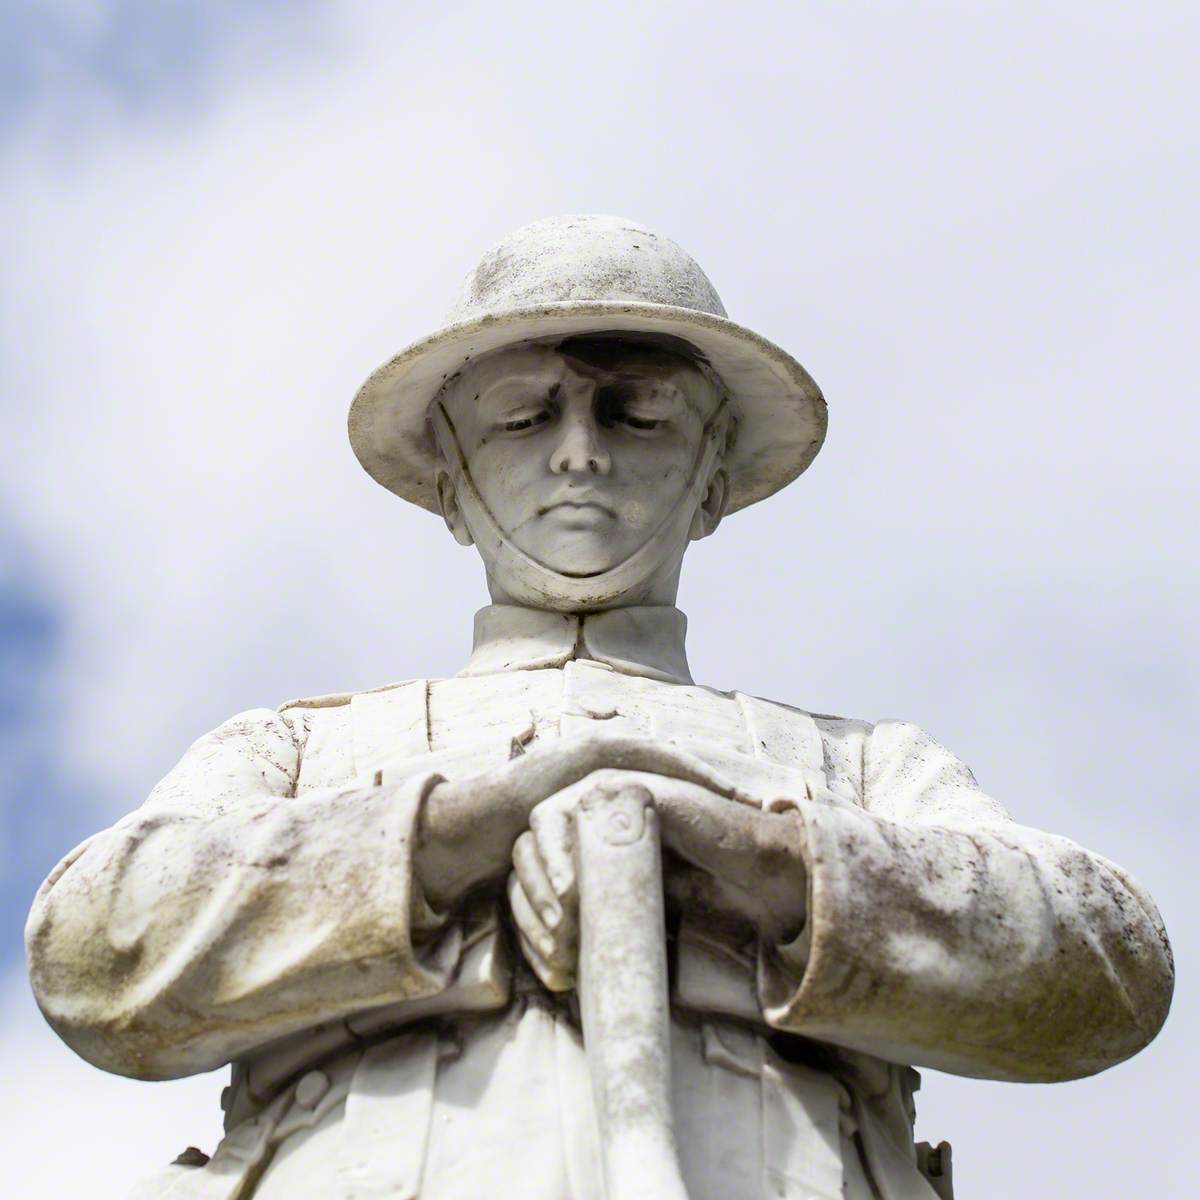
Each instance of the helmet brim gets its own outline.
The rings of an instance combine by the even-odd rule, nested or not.
[[[430,403],[446,382],[468,362],[494,350],[523,342],[595,333],[627,331],[671,335],[693,344],[724,382],[737,411],[738,431],[725,461],[730,483],[730,513],[766,498],[796,478],[809,466],[824,441],[828,412],[820,390],[801,364],[772,342],[730,320],[701,311],[647,302],[567,301],[502,311],[448,326],[406,348],[371,374],[352,401],[348,422],[351,444],[362,466],[378,482],[399,497],[437,513],[436,477],[438,454],[427,413]]]

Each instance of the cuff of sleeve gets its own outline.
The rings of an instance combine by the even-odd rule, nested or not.
[[[806,895],[803,924],[796,936],[785,942],[761,942],[759,948],[757,965],[758,989],[763,1011],[767,1012],[770,998],[794,994],[800,987],[807,970],[812,950],[813,910],[813,876],[807,808],[815,807],[812,801],[796,801],[788,800],[786,810],[794,813],[800,828],[800,853],[804,864]]]
[[[758,958],[759,996],[765,1019],[772,1026],[802,1031],[808,1017],[821,1007],[820,998],[837,991],[842,973],[853,968],[840,950],[838,932],[858,919],[855,911],[852,849],[860,824],[873,822],[863,811],[816,800],[803,800],[795,805],[803,826],[803,850],[807,879],[807,900],[804,928],[791,942],[764,947]]]
[[[418,825],[423,808],[434,788],[446,780],[441,774],[432,773],[424,777],[404,785],[401,790],[407,802],[403,804],[403,828],[401,836],[404,857],[403,870],[407,883],[410,924],[414,937],[424,939],[435,936],[445,928],[450,913],[433,908],[429,902],[413,868]]]
[[[366,868],[366,880],[355,880],[360,897],[358,905],[348,912],[340,930],[343,941],[355,925],[362,934],[353,940],[359,969],[355,977],[358,986],[350,989],[355,1004],[423,997],[441,991],[453,975],[461,939],[455,922],[429,904],[417,879],[413,858],[422,803],[443,777],[431,772],[412,777],[399,784],[354,791],[331,798],[340,809],[339,818],[326,824],[329,836],[328,854],[342,853],[348,861],[359,860]]]

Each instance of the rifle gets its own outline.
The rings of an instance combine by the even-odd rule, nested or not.
[[[619,789],[596,788],[582,799],[576,817],[576,846],[580,915],[579,997],[584,1039],[599,1129],[606,1200],[687,1200],[674,1138],[670,1086],[670,1034],[662,861],[658,819],[649,790],[639,784]]]

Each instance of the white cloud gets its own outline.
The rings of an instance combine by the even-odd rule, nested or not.
[[[227,1072],[167,1083],[144,1084],[100,1072],[65,1050],[38,1013],[22,970],[16,968],[0,979],[0,1059],[5,1063],[6,1085],[0,1092],[0,1124],[7,1149],[4,1162],[5,1194],[18,1200],[36,1196],[86,1196],[90,1200],[124,1200],[139,1177],[172,1160],[191,1143],[211,1153],[220,1135],[219,1097]]]
[[[1194,627],[1195,373],[1190,359],[1195,168],[1182,118],[1195,91],[1181,33],[1107,7],[1094,18],[1069,5],[1016,19],[1006,8],[743,6],[734,22],[724,9],[614,4],[605,9],[459,6],[418,22],[391,5],[329,5],[324,43],[271,63],[230,52],[209,106],[186,115],[132,115],[102,102],[84,79],[34,111],[6,150],[0,347],[11,436],[0,448],[0,501],[33,543],[70,623],[59,683],[61,767],[104,797],[97,823],[133,806],[189,739],[240,707],[455,668],[466,652],[469,613],[483,598],[477,568],[428,517],[392,501],[360,473],[344,440],[345,405],[375,363],[430,327],[478,251],[512,226],[550,211],[620,211],[674,235],[708,267],[732,314],[796,350],[828,391],[831,439],[810,476],[778,500],[735,518],[696,553],[683,587],[700,677],[821,709],[917,718],[959,751],[1021,818],[1070,833],[1134,867],[1160,899],[1185,964],[1195,946],[1191,779],[1181,758],[1200,650]],[[1014,1090],[930,1079],[924,1106],[959,1145],[963,1188],[982,1200],[1043,1179],[1029,1194],[1125,1195],[1167,1187],[1170,1150],[1147,1169],[1136,1146],[1186,1143],[1187,1072],[1197,1017],[1183,1007],[1157,1047],[1131,1067],[1071,1088]],[[20,1061],[25,1078],[83,1069],[45,1040]],[[72,100],[88,136],[63,157],[47,127],[64,113]],[[1070,1147],[1090,1140],[1108,1150],[1089,1162],[1040,1141],[1051,1120]]]

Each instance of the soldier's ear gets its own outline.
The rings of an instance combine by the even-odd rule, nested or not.
[[[693,517],[689,533],[690,540],[698,540],[713,533],[719,525],[724,515],[728,501],[728,474],[723,466],[718,465],[710,478],[707,490]]]
[[[457,542],[463,546],[471,546],[474,542],[460,507],[453,482],[447,471],[439,471],[437,478],[437,491],[442,514],[448,529]]]

